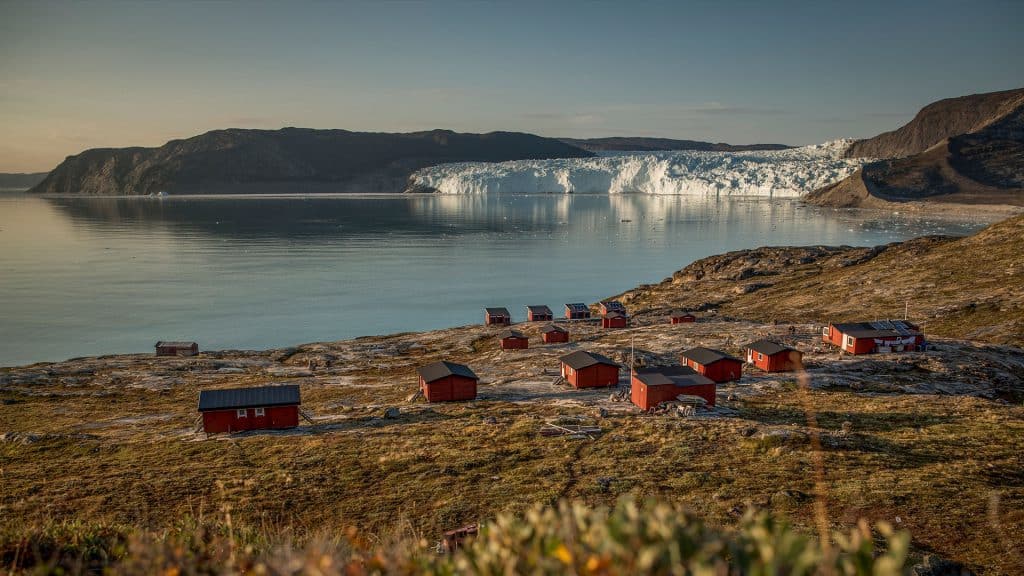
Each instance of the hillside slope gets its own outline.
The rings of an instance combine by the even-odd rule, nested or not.
[[[728,152],[768,150],[783,150],[791,147],[780,144],[765,144],[733,145],[725,143],[715,143],[699,141],[649,137],[607,137],[586,139],[560,138],[562,142],[593,152],[608,151],[627,151],[640,152],[686,150]]]
[[[556,140],[523,133],[499,132],[484,134],[462,134],[444,130],[399,134],[285,128],[277,131],[231,129],[214,131],[188,139],[171,141],[157,148],[92,149],[67,158],[30,192],[47,194],[140,195],[164,191],[168,193],[351,192],[403,192],[410,175],[417,169],[441,163],[465,161],[496,161],[569,157],[588,157],[591,153]]]
[[[867,139],[856,142],[847,150],[846,157],[887,158],[898,158],[917,154],[948,138],[978,130],[997,118],[1001,117],[1024,102],[1024,88],[1012,90],[972,95],[940,100],[930,104],[921,109],[910,122],[895,130]]]
[[[882,207],[894,202],[913,201],[1024,205],[1024,89],[943,101],[923,109],[913,121],[900,129],[869,140],[854,143],[846,155],[872,155],[889,158],[867,164],[847,178],[808,194],[805,199],[811,204],[839,207]]]
[[[643,286],[622,295],[622,299],[638,314],[660,313],[676,307],[698,310],[716,309],[719,314],[762,321],[797,322],[819,322],[882,318],[902,318],[907,308],[910,319],[923,323],[927,333],[1024,347],[1024,215],[994,225],[973,236],[962,238],[928,237],[872,248],[834,247],[805,247],[761,248],[737,251],[696,261],[660,284]]]
[[[36,185],[46,177],[47,173],[0,173],[0,190],[23,190],[28,189]]]

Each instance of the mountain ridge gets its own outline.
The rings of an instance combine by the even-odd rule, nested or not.
[[[514,131],[471,134],[443,130],[403,133],[359,132],[286,127],[279,130],[231,129],[211,131],[191,138],[172,140],[158,147],[97,148],[67,158],[29,192],[42,194],[143,195],[164,192],[171,194],[227,193],[402,192],[410,175],[417,169],[440,163],[467,161],[495,161],[565,157],[588,157],[594,154],[553,139]]]
[[[558,138],[563,142],[579,147],[592,152],[611,151],[623,151],[640,152],[686,150],[728,152],[772,150],[785,150],[793,147],[787,145],[779,144],[759,144],[737,145],[690,140],[650,137],[604,137],[587,139],[567,138]]]

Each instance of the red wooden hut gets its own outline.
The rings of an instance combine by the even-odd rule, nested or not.
[[[198,354],[198,345],[196,342],[174,341],[158,341],[155,345],[155,350],[156,356],[192,356]]]
[[[282,429],[296,427],[298,423],[300,399],[299,385],[270,385],[257,387],[210,390],[200,391],[198,410],[202,416],[204,431],[208,433],[231,432],[259,429]]]
[[[501,332],[498,336],[501,349],[505,350],[512,349],[527,349],[529,346],[529,338],[524,334],[515,330],[508,329]]]
[[[865,322],[831,324],[823,329],[823,341],[836,346],[849,354],[863,354],[879,352],[898,352],[919,349],[924,343],[924,335],[916,325],[904,320]]]
[[[802,369],[802,353],[794,348],[766,339],[762,339],[751,343],[746,346],[746,362],[752,364],[766,372],[784,372]]]
[[[669,320],[671,324],[692,323],[696,322],[696,316],[691,313],[677,310],[672,312],[669,316]]]
[[[624,305],[617,300],[601,301],[599,307],[600,314],[604,316],[612,312],[617,312],[626,315],[627,311]]]
[[[628,326],[629,320],[625,314],[613,311],[603,316],[601,321],[602,325],[602,328],[625,328]]]
[[[637,406],[646,411],[663,402],[675,400],[679,395],[699,396],[705,400],[708,406],[715,406],[716,383],[709,378],[697,373],[694,369],[686,366],[643,367],[633,372],[631,380],[631,400]]]
[[[504,325],[506,326],[511,324],[511,316],[507,308],[502,307],[496,308],[489,307],[485,309],[485,325]]]
[[[530,306],[526,306],[527,310],[527,317],[528,321],[553,321],[553,314],[550,308],[545,305],[532,305]]]
[[[742,374],[742,361],[721,351],[702,347],[697,347],[681,353],[680,358],[681,362],[697,371],[698,373],[707,377],[718,383],[722,383],[740,379]]]
[[[568,330],[559,326],[552,324],[547,324],[541,330],[541,335],[544,343],[564,343],[569,341],[569,334]]]
[[[565,305],[565,318],[574,320],[591,318],[591,313],[589,307],[583,303],[569,303]]]
[[[561,364],[561,374],[570,384],[576,388],[604,387],[617,385],[619,378],[619,365],[612,360],[599,354],[583,351],[577,351],[560,358]]]
[[[441,361],[417,368],[420,388],[428,402],[471,400],[476,399],[478,378],[468,366],[446,361]]]

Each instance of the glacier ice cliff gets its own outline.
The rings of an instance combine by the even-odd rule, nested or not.
[[[720,152],[685,151],[645,153],[610,153],[594,158],[513,161],[496,163],[469,162],[438,165],[416,171],[410,179],[410,190],[434,190],[446,194],[527,193],[636,193],[692,195],[753,195],[795,197],[845,178],[863,164],[867,159],[848,159],[841,157],[853,140],[838,140],[822,144],[778,151]]]

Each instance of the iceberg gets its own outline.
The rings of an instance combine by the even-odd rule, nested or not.
[[[720,152],[684,151],[631,153],[613,152],[590,158],[509,161],[494,163],[475,162],[444,164],[418,170],[410,178],[410,189],[433,190],[443,194],[490,194],[573,193],[606,194],[635,193],[677,195],[730,195],[798,197],[810,191],[841,180],[868,160],[843,158],[843,154],[854,140],[837,140],[821,144],[777,151]]]

